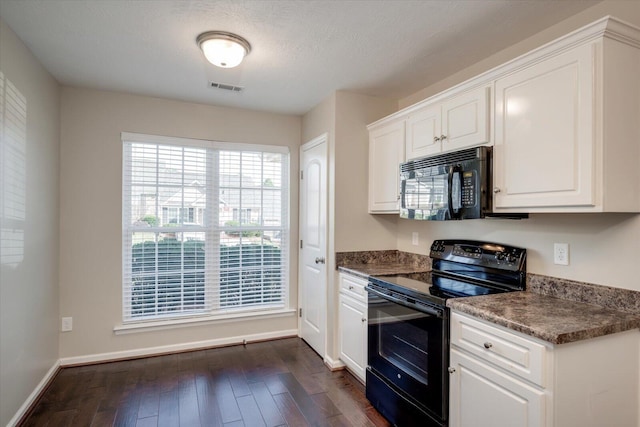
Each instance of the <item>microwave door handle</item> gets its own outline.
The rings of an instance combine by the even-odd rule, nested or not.
[[[453,194],[452,196],[453,188],[453,183],[454,165],[449,165],[448,168],[448,210],[449,218],[452,219],[454,218],[453,203]]]
[[[449,166],[449,214],[451,219],[459,219],[461,215],[462,201],[461,199],[462,195],[462,167],[459,165]],[[454,184],[454,177],[457,172],[458,174],[458,183],[457,181],[458,190],[456,193],[457,198],[456,203],[457,208],[458,206],[458,212],[455,212],[453,204]]]

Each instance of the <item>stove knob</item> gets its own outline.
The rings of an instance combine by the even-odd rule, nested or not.
[[[514,263],[517,259],[517,258],[514,254],[510,254],[509,256],[508,254],[507,261],[510,263]]]
[[[502,252],[497,252],[495,255],[496,260],[501,261],[505,259],[505,254]]]

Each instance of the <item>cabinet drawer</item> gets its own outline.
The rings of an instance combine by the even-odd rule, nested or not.
[[[367,294],[364,288],[367,284],[367,280],[362,278],[347,274],[343,273],[340,273],[340,291],[347,295],[349,295],[360,301],[365,302],[367,298]]]
[[[502,327],[490,325],[484,322],[456,313],[452,313],[451,322],[451,344],[511,373],[540,386],[545,386],[544,362],[546,346],[515,334]]]

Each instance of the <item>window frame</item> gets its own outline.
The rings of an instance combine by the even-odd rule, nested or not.
[[[172,137],[124,132],[120,136],[123,145],[122,218],[122,262],[123,266],[122,279],[122,325],[134,325],[138,323],[184,321],[189,318],[202,319],[229,319],[250,316],[253,311],[257,315],[262,315],[266,312],[282,312],[290,309],[291,240],[290,218],[291,214],[290,196],[291,184],[291,159],[289,147],[271,145],[236,143]],[[207,166],[206,173],[213,175],[207,178],[207,203],[219,209],[203,209],[185,206],[177,207],[178,221],[184,211],[188,217],[191,209],[196,217],[200,211],[211,211],[205,216],[204,224],[195,226],[182,224],[172,229],[178,233],[192,230],[205,233],[206,274],[205,283],[205,298],[204,309],[184,312],[178,311],[169,313],[140,316],[134,316],[131,301],[133,285],[131,279],[133,244],[132,236],[137,231],[152,232],[156,233],[156,239],[166,229],[161,222],[158,227],[141,229],[133,224],[131,212],[132,206],[130,197],[133,187],[133,166],[126,164],[132,154],[127,152],[133,144],[149,144],[155,146],[167,146],[202,149],[206,150]],[[227,151],[245,153],[260,153],[260,158],[263,166],[265,154],[278,154],[282,156],[280,175],[280,226],[275,227],[264,225],[264,217],[261,225],[230,227],[242,233],[246,230],[261,231],[277,229],[281,234],[279,250],[280,286],[275,289],[282,294],[278,304],[225,307],[220,307],[220,264],[221,234],[231,228],[219,223],[218,218],[220,202],[220,182],[221,165],[219,159],[219,153]],[[158,205],[156,209],[156,218],[164,218],[164,208]],[[264,197],[264,183],[259,186],[261,198]],[[217,270],[211,266],[212,262],[218,264]],[[260,295],[264,298],[265,290],[261,289]],[[157,180],[156,189],[160,188],[161,183]],[[261,243],[262,252],[264,256],[264,243]],[[187,188],[183,181],[181,188]],[[242,239],[238,241],[242,249]],[[156,299],[155,307],[159,306]],[[263,260],[260,265],[264,267]]]

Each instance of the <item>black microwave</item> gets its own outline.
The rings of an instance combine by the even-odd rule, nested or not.
[[[484,146],[475,148],[420,158],[401,164],[400,169],[400,218],[420,220],[451,220],[474,219],[493,216],[497,217],[524,218],[527,214],[493,214],[492,209],[492,195],[490,191],[492,182],[492,148]]]

